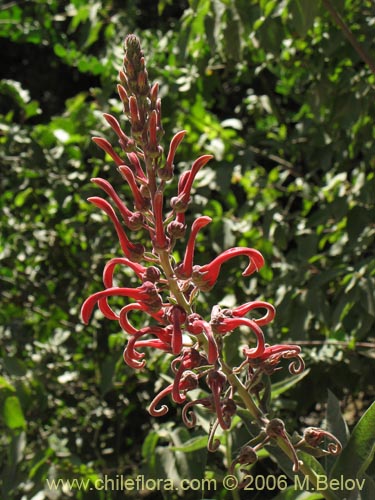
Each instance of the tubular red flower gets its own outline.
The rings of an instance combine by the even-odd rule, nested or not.
[[[246,354],[247,358],[256,358],[261,357],[265,349],[265,342],[264,335],[261,329],[257,323],[253,320],[246,318],[237,318],[223,317],[219,323],[215,324],[214,328],[215,332],[221,333],[225,333],[230,332],[237,328],[241,326],[247,326],[256,335],[257,341],[257,346],[252,349],[247,349]]]
[[[107,201],[100,197],[91,197],[87,200],[100,208],[109,216],[113,223],[115,227],[119,240],[122,250],[127,258],[134,261],[139,261],[143,255],[144,249],[143,245],[131,243],[127,237],[111,205]]]
[[[252,355],[252,349],[244,348],[243,353],[248,358],[250,365],[256,368],[261,368],[268,373],[271,373],[276,370],[280,359],[285,358],[283,359],[297,358],[289,366],[289,370],[291,374],[300,374],[305,368],[304,362],[300,355],[301,351],[300,346],[296,345],[283,344],[270,346],[266,344],[264,351],[258,358]]]
[[[187,172],[183,178],[183,182],[179,183],[179,187],[178,194],[177,198],[172,198],[171,202],[172,208],[177,211],[186,210],[190,199],[190,195],[192,186],[196,176],[199,170],[213,158],[213,155],[203,155],[196,160],[193,164],[191,170]],[[180,186],[182,188],[180,191]]]
[[[113,296],[125,296],[141,302],[145,305],[145,311],[148,308],[152,309],[156,308],[156,303],[159,302],[161,307],[161,299],[157,292],[154,283],[146,282],[138,288],[129,288],[113,287],[93,294],[86,299],[83,304],[81,310],[81,315],[84,323],[88,324],[90,318],[95,304],[101,299]]]
[[[175,402],[180,403],[184,402],[186,398],[185,396],[181,396],[179,391],[180,381],[185,371],[200,366],[207,361],[196,349],[192,348],[186,348],[179,357],[174,359],[171,365],[172,370],[175,372],[175,376],[172,393],[172,398]],[[176,371],[176,365],[179,361],[180,365]]]
[[[132,334],[129,338],[123,354],[124,360],[131,367],[136,369],[143,368],[146,362],[143,360],[142,362],[138,361],[144,357],[144,353],[140,353],[134,349],[144,347],[150,347],[160,349],[170,353],[170,334],[165,328],[157,326],[151,326],[149,327],[145,327]],[[157,337],[155,338],[143,340],[138,340],[144,335],[153,335]]]
[[[137,100],[135,96],[131,95],[129,98],[129,107],[130,119],[132,127],[133,134],[137,135],[138,134],[142,132],[142,124],[140,118],[139,110]]]
[[[208,396],[210,397],[195,400],[187,402],[184,406],[182,412],[182,419],[185,425],[189,428],[194,427],[196,423],[196,416],[192,408],[194,406],[199,404],[207,408],[211,411],[214,411],[215,406],[214,405],[213,396]]]
[[[148,146],[149,148],[148,152],[158,152],[157,130],[157,112],[154,108],[154,110],[152,110],[150,114],[148,126],[149,134],[149,142]]]
[[[153,210],[155,222],[155,233],[154,246],[156,250],[163,250],[167,248],[169,244],[169,240],[165,234],[164,226],[163,221],[163,193],[158,190],[155,194],[153,202]]]
[[[167,154],[166,167],[169,169],[173,169],[173,164],[176,151],[179,145],[187,132],[186,130],[182,130],[175,134],[170,143],[168,155]]]
[[[194,220],[188,242],[186,248],[183,262],[174,269],[176,276],[180,279],[186,279],[191,277],[193,265],[194,251],[195,244],[197,235],[200,230],[211,222],[213,220],[207,216],[202,216]]]
[[[129,226],[129,221],[134,214],[134,213],[129,210],[117,194],[115,190],[111,184],[107,181],[101,178],[92,178],[91,181],[96,184],[104,190],[111,198],[115,203],[120,212],[123,219],[126,225]]]
[[[142,280],[143,277],[146,272],[147,268],[142,265],[138,263],[133,262],[126,258],[121,257],[117,258],[113,258],[108,261],[105,266],[103,272],[103,283],[107,289],[108,288],[113,287],[113,278],[114,270],[117,265],[123,265],[129,267],[134,271],[138,278]]]
[[[216,370],[213,370],[208,373],[207,378],[207,383],[212,393],[214,401],[216,414],[219,422],[220,426],[225,430],[229,429],[230,425],[225,419],[223,415],[221,401],[221,394],[227,382],[227,378],[224,373]]]
[[[147,181],[147,179],[145,175],[140,162],[137,154],[133,152],[129,152],[131,153],[127,153],[127,156],[133,168],[134,169],[132,169],[135,175],[142,181],[148,182]],[[120,163],[124,165],[124,162]]]
[[[310,446],[314,447],[318,447],[322,442],[326,438],[332,441],[332,442],[328,444],[328,450],[322,450],[324,453],[329,454],[336,455],[340,454],[342,450],[342,446],[340,441],[331,433],[325,430],[319,428],[313,427],[308,427],[304,432],[303,440]]]
[[[163,390],[155,397],[150,406],[149,409],[150,414],[154,416],[161,416],[167,413],[168,408],[165,404],[158,410],[156,410],[156,405],[166,396],[172,392],[173,388],[173,383]],[[196,388],[198,383],[197,380],[197,376],[192,372],[185,372],[183,377],[180,381],[178,387],[179,391],[183,391],[185,393],[188,391]],[[186,398],[185,394],[181,401],[184,402]]]
[[[173,354],[179,354],[181,351],[183,343],[182,338],[182,327],[186,320],[187,315],[185,311],[181,307],[177,306],[171,306],[168,312],[168,319],[172,325],[173,329],[172,338],[172,350]]]
[[[146,199],[142,195],[138,187],[133,173],[131,169],[126,165],[122,165],[118,167],[121,174],[125,179],[128,183],[132,192],[134,199],[134,204],[137,210],[142,211],[146,209],[148,205]]]
[[[156,81],[152,86],[150,92],[151,108],[154,109],[156,108],[156,104],[158,97],[159,84]]]
[[[281,419],[275,418],[270,420],[266,426],[266,433],[269,438],[276,438],[281,437],[287,445],[290,450],[292,455],[293,467],[293,471],[296,472],[299,470],[300,463],[295,449],[290,440],[288,435],[287,435],[284,423]]]
[[[113,116],[107,113],[103,113],[103,116],[114,131],[118,137],[121,145],[126,147],[134,142],[134,141],[127,136],[123,131],[117,119]]]
[[[208,360],[209,364],[213,364],[217,361],[219,357],[219,353],[217,344],[212,331],[211,326],[208,322],[205,321],[197,314],[194,313],[188,316],[187,323],[186,327],[189,332],[194,335],[198,335],[203,332],[208,342]]]
[[[129,98],[127,93],[126,90],[123,85],[118,84],[117,86],[117,90],[120,98],[124,106],[124,111],[127,112],[129,111]]]
[[[249,276],[256,271],[258,271],[264,264],[264,260],[262,254],[258,251],[254,249],[245,247],[234,247],[223,252],[209,264],[202,266],[194,266],[192,275],[193,281],[198,288],[203,291],[209,291],[216,283],[222,264],[232,258],[237,256],[244,255],[248,257],[250,261],[250,263],[241,276]]]
[[[99,147],[107,153],[109,154],[116,164],[116,165],[120,165],[123,164],[123,160],[121,158],[114,150],[112,146],[108,140],[100,137],[92,137],[92,141],[96,143]]]
[[[266,309],[266,314],[260,318],[256,319],[257,318],[251,319],[260,326],[263,326],[269,323],[274,319],[276,312],[274,306],[266,302],[262,301],[253,301],[244,304],[240,306],[236,307],[231,310],[233,316],[239,317],[243,317],[247,313],[256,309]]]

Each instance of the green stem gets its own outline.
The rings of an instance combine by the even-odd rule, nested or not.
[[[168,288],[172,293],[177,302],[186,312],[188,314],[192,313],[191,307],[186,298],[179,288],[177,280],[174,275],[174,273],[170,262],[169,255],[168,251],[162,250],[158,252],[161,265],[168,281]]]

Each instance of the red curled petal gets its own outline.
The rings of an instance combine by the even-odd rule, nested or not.
[[[165,415],[168,411],[168,407],[166,405],[162,405],[160,409],[156,409],[156,407],[160,401],[170,393],[172,389],[172,384],[164,389],[155,397],[151,403],[148,412],[153,416],[161,416]]]
[[[106,288],[113,287],[113,276],[114,270],[117,265],[124,265],[130,267],[136,274],[139,279],[142,279],[143,274],[146,272],[146,268],[142,265],[138,263],[133,262],[125,258],[120,257],[118,258],[114,258],[107,262],[104,268],[103,273],[103,282]]]
[[[232,315],[238,317],[242,317],[252,310],[257,309],[266,309],[266,314],[260,318],[252,320],[260,326],[263,326],[269,323],[274,319],[276,312],[275,307],[269,303],[262,301],[252,301],[232,309]]]
[[[238,327],[242,326],[246,326],[250,328],[257,337],[257,345],[254,349],[249,349],[246,354],[248,358],[254,358],[262,356],[265,350],[265,342],[264,335],[261,329],[258,324],[254,321],[250,319],[246,318],[225,318],[217,325],[215,327],[218,332],[225,333],[233,330]]]
[[[135,304],[129,304],[123,307],[120,312],[119,317],[119,321],[120,325],[123,329],[123,330],[132,335],[137,334],[138,330],[131,325],[128,319],[127,314],[129,311],[136,310],[144,310],[144,306],[138,303],[133,303]]]
[[[188,242],[186,248],[183,262],[175,268],[175,272],[178,278],[182,279],[186,279],[190,277],[192,273],[195,243],[198,232],[212,221],[211,217],[205,216],[199,217],[193,222]]]
[[[261,268],[264,264],[264,259],[261,253],[255,249],[244,247],[234,247],[223,252],[210,263],[203,266],[195,266],[193,273],[193,280],[199,288],[205,291],[209,291],[213,287],[217,280],[222,264],[231,259],[237,256],[245,255],[249,258],[250,262],[248,266],[242,274],[244,276],[248,276]]]
[[[188,203],[190,196],[191,189],[196,176],[199,170],[213,158],[213,155],[203,155],[196,160],[193,164],[188,176],[184,184],[182,192],[178,195],[179,202]]]
[[[218,360],[219,356],[218,347],[213,334],[211,327],[208,322],[202,321],[202,326],[204,334],[208,341],[208,360],[209,364],[213,364]]]
[[[107,201],[102,198],[98,197],[91,197],[87,200],[100,208],[109,216],[113,223],[115,227],[120,243],[122,250],[127,258],[131,260],[138,260],[143,253],[144,250],[142,245],[136,245],[130,242],[126,235],[124,230],[113,209],[111,205]]]
[[[92,178],[91,181],[96,184],[104,190],[112,199],[115,203],[121,214],[125,222],[128,226],[129,219],[134,215],[126,206],[117,194],[115,190],[111,184],[107,181],[103,179],[99,178]]]
[[[132,298],[136,300],[140,300],[144,298],[144,293],[142,293],[142,290],[130,288],[113,287],[102,291],[97,292],[88,297],[84,302],[81,308],[81,316],[84,323],[88,324],[90,318],[94,307],[97,302],[101,299],[106,298],[112,296],[124,296]]]

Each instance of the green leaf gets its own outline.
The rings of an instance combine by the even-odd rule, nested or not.
[[[271,397],[274,398],[280,395],[285,392],[298,383],[308,374],[310,370],[306,369],[301,373],[297,375],[294,375],[283,380],[272,384],[272,388]]]
[[[347,444],[338,459],[331,473],[331,478],[341,479],[339,478],[361,479],[372,461],[374,457],[375,449],[375,401],[362,417],[355,427]],[[340,492],[340,497],[345,498],[350,491],[345,490]]]
[[[203,436],[198,436],[191,439],[187,441],[181,446],[173,446],[168,449],[170,449],[174,451],[182,451],[186,453],[191,452],[202,449],[207,447],[208,438],[207,434]]]
[[[4,421],[7,427],[11,429],[21,429],[19,428],[26,429],[26,423],[20,403],[18,397],[14,396],[10,396],[5,399],[3,409],[3,415]]]
[[[328,388],[328,397],[326,414],[327,424],[327,430],[337,437],[340,441],[344,447],[347,443],[349,438],[349,431],[346,423],[342,415],[339,401],[333,393]]]

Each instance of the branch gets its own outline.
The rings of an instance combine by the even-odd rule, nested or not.
[[[331,3],[330,0],[323,0],[324,5],[331,15],[333,19],[343,32],[345,36],[349,41],[357,53],[360,57],[369,67],[371,71],[375,74],[375,63],[373,60],[365,50],[358,42],[352,32],[343,19]]]

